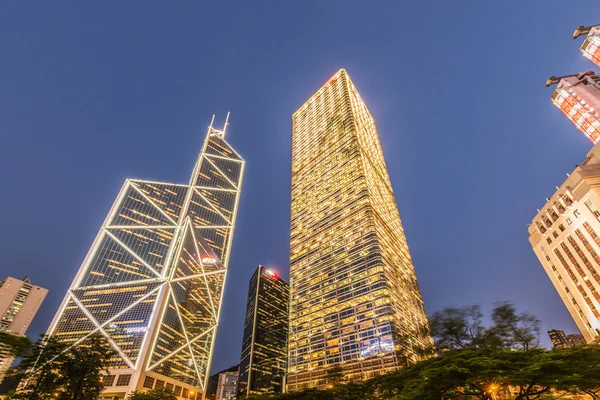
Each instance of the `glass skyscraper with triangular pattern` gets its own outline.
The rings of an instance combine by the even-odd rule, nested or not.
[[[102,335],[115,350],[109,375],[104,378],[104,398],[121,398],[134,390],[167,388],[181,398],[200,399],[205,391],[219,317],[221,302],[235,224],[245,162],[224,139],[227,122],[221,131],[209,126],[205,141],[188,185],[127,179],[57,312],[48,332],[52,337],[75,346],[84,345],[92,334]]]

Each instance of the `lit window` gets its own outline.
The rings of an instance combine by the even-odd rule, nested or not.
[[[581,214],[577,209],[573,212],[573,213],[575,217],[579,217]]]
[[[569,216],[566,220],[567,224],[570,225],[573,223],[570,217]]]

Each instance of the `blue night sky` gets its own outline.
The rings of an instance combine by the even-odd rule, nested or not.
[[[479,0],[397,1],[324,1],[163,2],[3,2],[0,6],[0,255],[0,276],[30,276],[33,282],[51,291],[28,332],[31,337],[45,331],[125,178],[131,177],[186,184],[213,113],[219,126],[231,110],[228,141],[248,161],[212,371],[216,371],[239,362],[248,281],[258,264],[268,265],[288,277],[291,140],[291,114],[340,68],[346,68],[375,118],[427,310],[478,303],[488,310],[494,302],[507,300],[543,319],[542,329],[556,328],[576,332],[576,327],[529,246],[527,227],[536,212],[592,146],[550,102],[551,89],[543,87],[547,77],[595,69],[577,50],[582,41],[570,40],[575,26],[600,23],[600,5],[595,1],[483,1]]]

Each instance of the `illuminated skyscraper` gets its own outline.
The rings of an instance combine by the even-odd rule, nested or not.
[[[227,121],[222,131],[210,126],[189,183],[183,185],[137,180],[126,180],[49,329],[49,333],[58,340],[76,345],[84,344],[91,334],[102,334],[116,351],[109,376],[104,378],[105,386],[103,396],[120,398],[134,390],[165,388],[173,390],[177,396],[187,399],[200,398],[205,389],[218,322],[245,162],[224,139]]]
[[[552,77],[547,80],[546,87],[557,83],[557,87],[551,97],[553,104],[559,108],[592,143],[597,143],[600,138],[600,76],[590,71],[580,74],[562,77]]]
[[[10,277],[6,277],[0,284],[0,332],[7,332],[14,335],[20,336],[24,336],[28,327],[32,321],[48,292],[47,289],[32,284],[27,276],[22,280]],[[0,383],[3,379],[5,374],[10,367],[14,359],[9,347],[5,345],[0,344]]]
[[[589,59],[597,65],[600,66],[600,25],[587,27],[581,26],[577,28],[573,35],[573,39],[574,39],[582,35],[587,35],[580,48],[580,50],[585,57]]]
[[[249,286],[240,366],[239,377],[239,397],[243,398],[253,394],[276,393],[282,393],[283,380],[287,367],[287,345],[289,310],[289,285],[272,271],[260,265],[252,276]]]
[[[568,341],[564,331],[560,330],[551,330],[547,332],[550,339],[554,349],[568,347]]]
[[[291,253],[290,279],[291,299],[288,390],[297,390],[307,387],[324,387],[329,383],[328,374],[341,367],[348,380],[366,379],[419,360],[419,350],[433,344],[428,332],[428,322],[379,140],[375,122],[345,70],[340,70],[292,116],[292,154]]]
[[[600,144],[596,144],[588,154],[586,158],[568,177],[538,212],[529,227],[529,240],[535,253],[582,334],[589,343],[600,336],[600,191],[598,184],[600,177]]]

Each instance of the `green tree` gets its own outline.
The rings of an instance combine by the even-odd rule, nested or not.
[[[127,397],[127,400],[178,400],[173,391],[166,389],[153,389],[155,390],[150,390],[146,392],[142,392],[136,391],[131,394]]]
[[[540,321],[534,316],[524,312],[519,314],[511,303],[504,302],[496,304],[491,314],[493,324],[490,328],[483,325],[483,313],[478,305],[459,308],[446,308],[439,312],[434,313],[431,319],[431,332],[435,339],[438,350],[458,349],[487,347],[502,348],[506,349],[517,348],[526,350],[537,347],[540,328]]]
[[[61,375],[65,378],[62,392],[59,398],[65,400],[96,400],[103,388],[102,375],[107,374],[110,361],[114,357],[115,353],[111,346],[107,342],[105,338],[99,335],[93,335],[83,343],[70,349],[64,355],[65,359],[60,370]]]
[[[22,381],[22,390],[13,397],[31,400],[44,400],[54,398],[54,394],[58,392],[61,386],[64,381],[64,377],[61,373],[62,368],[65,361],[64,352],[66,348],[65,344],[59,342],[52,338],[47,338],[42,336],[33,346],[30,352],[17,367],[18,371],[17,375]]]
[[[480,347],[484,344],[485,330],[482,322],[483,316],[479,305],[472,305],[474,306],[457,308],[451,307],[445,308],[440,312],[435,312],[430,320],[431,332],[435,339],[438,349],[456,349]]]
[[[494,324],[490,331],[495,337],[500,339],[503,348],[520,348],[526,350],[539,346],[540,320],[534,316],[526,312],[518,313],[513,305],[506,302],[496,304],[492,312],[491,317]]]
[[[336,385],[333,391],[333,395],[336,400],[358,400],[373,399],[373,394],[370,385],[366,382],[351,382],[343,384]]]
[[[344,372],[344,371],[341,365],[337,364],[336,364],[330,368],[326,371],[326,377],[329,383],[331,384],[335,384],[343,381],[345,377]]]
[[[537,399],[549,394],[552,389],[556,387],[556,382],[567,373],[565,367],[565,362],[558,357],[553,357],[551,352],[541,349],[533,349],[517,351],[505,350],[498,356],[503,358],[509,365],[502,379],[502,384],[511,385],[519,389],[519,393],[515,399],[517,400],[526,399]]]
[[[554,388],[577,394],[586,394],[595,399],[600,399],[600,345],[594,344],[585,346],[577,346],[569,348],[553,350],[550,355],[553,359],[563,362],[565,373],[560,376],[554,384]]]
[[[8,348],[11,354],[16,357],[22,357],[27,355],[31,353],[33,344],[29,338],[25,336],[20,336],[9,333],[4,331],[0,331],[0,344],[4,347]]]

